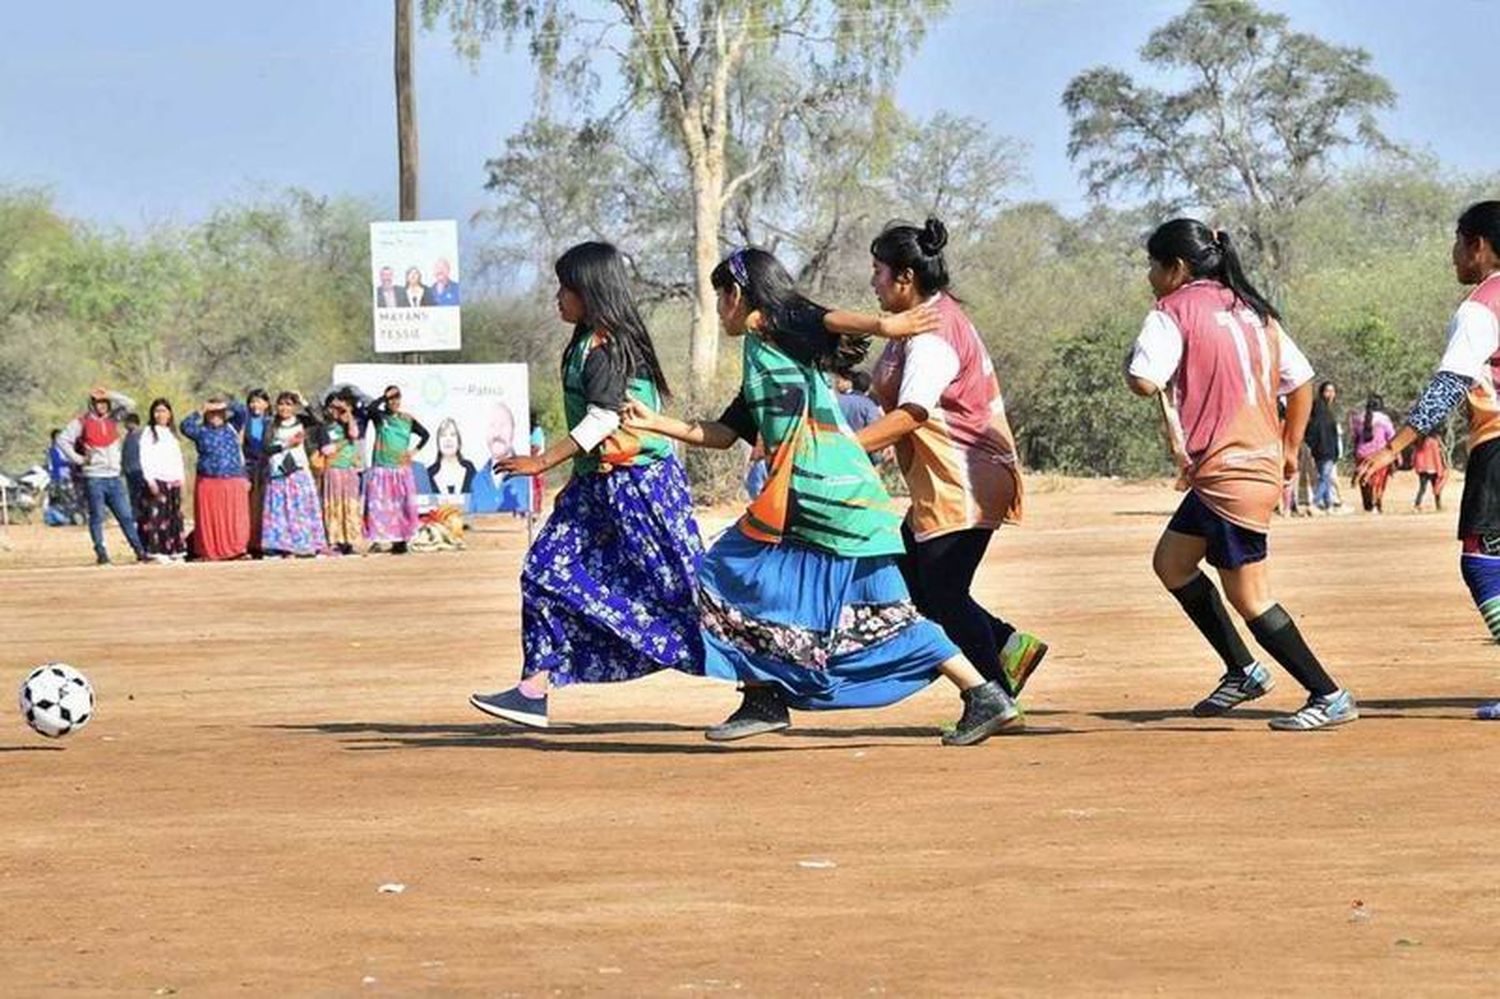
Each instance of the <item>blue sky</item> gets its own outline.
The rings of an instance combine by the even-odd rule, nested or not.
[[[0,184],[46,186],[66,213],[135,231],[156,223],[196,221],[217,203],[298,185],[320,193],[358,195],[382,206],[395,206],[389,0],[300,0],[258,5],[180,0],[66,0],[37,15],[7,21],[6,55],[0,62]],[[903,106],[923,114],[943,109],[984,119],[996,131],[1028,142],[1030,181],[1016,195],[1054,200],[1070,211],[1083,206],[1082,193],[1064,151],[1068,124],[1058,96],[1075,72],[1104,62],[1135,69],[1135,52],[1149,31],[1185,7],[1185,0],[955,0],[952,14],[936,26],[902,73],[898,92]],[[1436,153],[1447,166],[1466,171],[1494,170],[1498,163],[1495,38],[1500,37],[1500,3],[1495,0],[1272,0],[1265,5],[1291,15],[1295,26],[1340,43],[1366,47],[1400,94],[1400,106],[1384,120],[1391,135]],[[532,73],[524,53],[492,48],[476,69],[457,59],[442,32],[422,37],[417,55],[423,216],[467,218],[487,204],[482,166],[530,110]]]

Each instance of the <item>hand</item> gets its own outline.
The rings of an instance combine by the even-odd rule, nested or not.
[[[545,473],[546,468],[540,457],[526,456],[513,456],[495,461],[492,467],[495,472],[525,476],[537,476]]]
[[[1297,450],[1283,447],[1283,483],[1293,483],[1296,479],[1299,466]]]
[[[159,498],[161,494],[161,489],[155,480],[147,482],[148,487],[151,494],[154,498]]]
[[[924,304],[901,313],[883,314],[879,317],[878,324],[879,335],[888,338],[904,337],[936,330],[941,327],[941,314],[938,309],[930,305]]]
[[[626,401],[620,412],[623,423],[630,429],[640,431],[652,431],[657,429],[658,413],[636,400],[632,398]]]
[[[1353,485],[1362,486],[1369,483],[1375,474],[1394,463],[1398,454],[1387,447],[1376,452],[1358,463],[1352,478]]]

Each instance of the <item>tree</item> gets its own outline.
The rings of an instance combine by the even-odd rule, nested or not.
[[[1362,49],[1336,46],[1314,36],[1291,30],[1285,16],[1264,11],[1249,0],[1197,0],[1186,12],[1151,33],[1139,56],[1153,69],[1187,78],[1180,90],[1164,91],[1142,85],[1118,68],[1093,68],[1072,79],[1061,100],[1072,119],[1069,151],[1095,199],[1130,190],[1152,198],[1161,214],[1191,206],[1226,215],[1242,227],[1263,270],[1276,284],[1286,276],[1289,247],[1284,233],[1298,207],[1328,184],[1337,155],[1345,149],[1393,150],[1394,146],[1377,125],[1376,112],[1393,106],[1396,95],[1386,80],[1370,70],[1370,55]]]
[[[587,115],[601,91],[599,64],[608,61],[618,73],[621,98],[606,114],[589,116],[611,129],[627,119],[670,140],[663,145],[684,169],[692,208],[691,256],[693,325],[690,342],[692,388],[697,396],[711,384],[717,367],[718,331],[710,273],[720,258],[726,215],[746,186],[773,167],[798,116],[857,95],[867,98],[877,93],[921,35],[927,19],[946,9],[948,0],[599,0],[592,4],[562,0],[423,0],[424,22],[430,27],[445,16],[460,53],[475,56],[483,42],[499,33],[509,40],[524,37],[542,78],[538,93],[541,114],[548,112],[555,83],[560,83],[578,111]],[[751,71],[762,81],[792,80],[796,85],[758,88],[757,95],[777,94],[767,102],[740,100],[739,109],[754,108],[752,135],[731,150],[732,117],[736,109],[737,85]]]

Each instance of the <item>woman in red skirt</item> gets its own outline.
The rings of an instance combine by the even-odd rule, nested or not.
[[[195,525],[189,542],[193,559],[210,561],[236,559],[246,556],[250,537],[249,486],[242,455],[240,436],[246,417],[246,410],[237,402],[231,404],[219,397],[212,397],[200,412],[191,414],[182,422],[182,434],[194,442],[197,449],[197,476],[194,488]]]

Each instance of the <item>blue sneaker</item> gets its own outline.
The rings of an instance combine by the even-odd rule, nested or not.
[[[1342,689],[1328,695],[1312,696],[1302,708],[1292,714],[1272,719],[1267,723],[1271,729],[1282,731],[1307,731],[1349,723],[1358,719],[1358,710],[1352,695]]]
[[[1211,694],[1193,706],[1192,713],[1195,717],[1216,717],[1224,714],[1241,704],[1262,697],[1273,688],[1274,683],[1268,670],[1258,662],[1254,662],[1241,674],[1225,674]]]
[[[533,698],[522,693],[517,686],[494,694],[472,694],[469,700],[470,704],[477,709],[492,716],[531,727],[548,728],[547,697]]]
[[[1495,721],[1500,720],[1500,701],[1487,704],[1481,706],[1476,709],[1475,715],[1477,719]]]

